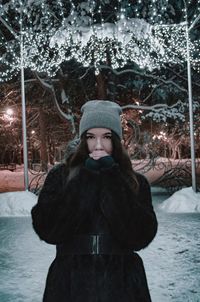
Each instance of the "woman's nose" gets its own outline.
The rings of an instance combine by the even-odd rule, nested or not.
[[[103,149],[102,143],[100,138],[99,140],[97,137],[95,148],[96,150],[100,150]]]

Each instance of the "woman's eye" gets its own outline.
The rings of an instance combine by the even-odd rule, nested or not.
[[[94,136],[89,135],[85,137],[87,138],[85,139],[89,140],[94,138]]]
[[[111,135],[107,135],[103,138],[110,140],[111,139]]]

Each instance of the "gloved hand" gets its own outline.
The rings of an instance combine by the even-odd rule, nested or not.
[[[95,160],[90,157],[86,159],[85,164],[86,167],[91,170],[97,171],[101,169],[102,168],[110,168],[115,162],[112,156],[105,156],[103,157],[102,157],[97,160]]]
[[[100,165],[101,168],[110,168],[115,162],[112,156],[108,155],[108,156],[101,157],[98,161]]]
[[[98,171],[100,168],[100,162],[99,164],[98,160],[95,160],[90,157],[88,157],[85,162],[85,167],[89,169],[94,171]]]

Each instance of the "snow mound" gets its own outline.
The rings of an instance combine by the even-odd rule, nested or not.
[[[200,212],[200,193],[195,193],[192,188],[193,187],[188,187],[174,193],[171,197],[167,199],[160,205],[159,206],[160,209],[166,212],[173,213],[189,213]]]
[[[37,200],[37,196],[32,193],[27,191],[22,191],[24,192],[15,192],[1,193],[0,196],[0,217],[11,217],[15,216],[19,217],[24,216],[30,216],[30,214],[32,207],[36,204]]]

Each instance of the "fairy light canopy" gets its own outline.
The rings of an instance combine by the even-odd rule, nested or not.
[[[76,60],[84,66],[94,66],[97,74],[102,64],[107,64],[115,69],[120,68],[133,61],[141,68],[152,70],[168,64],[181,64],[185,62],[187,57],[186,40],[186,25],[190,26],[200,14],[200,0],[186,2],[188,7],[195,2],[195,11],[189,19],[190,24],[186,24],[188,10],[184,0],[178,2],[182,9],[181,14],[177,7],[173,7],[169,0],[149,0],[148,4],[141,0],[136,1],[120,0],[110,1],[112,0],[97,1],[91,0],[82,2],[73,0],[66,1],[62,0],[54,1],[43,0],[39,1],[10,0],[5,4],[0,4],[0,21],[3,28],[0,32],[0,81],[7,81],[17,74],[21,68],[20,53],[20,34],[23,39],[23,47],[24,67],[46,73],[50,76],[55,76],[61,64],[72,59]],[[199,40],[190,40],[191,65],[193,69],[200,70]],[[176,18],[180,22],[174,24],[175,8],[178,12]],[[5,32],[10,30],[9,37]]]

